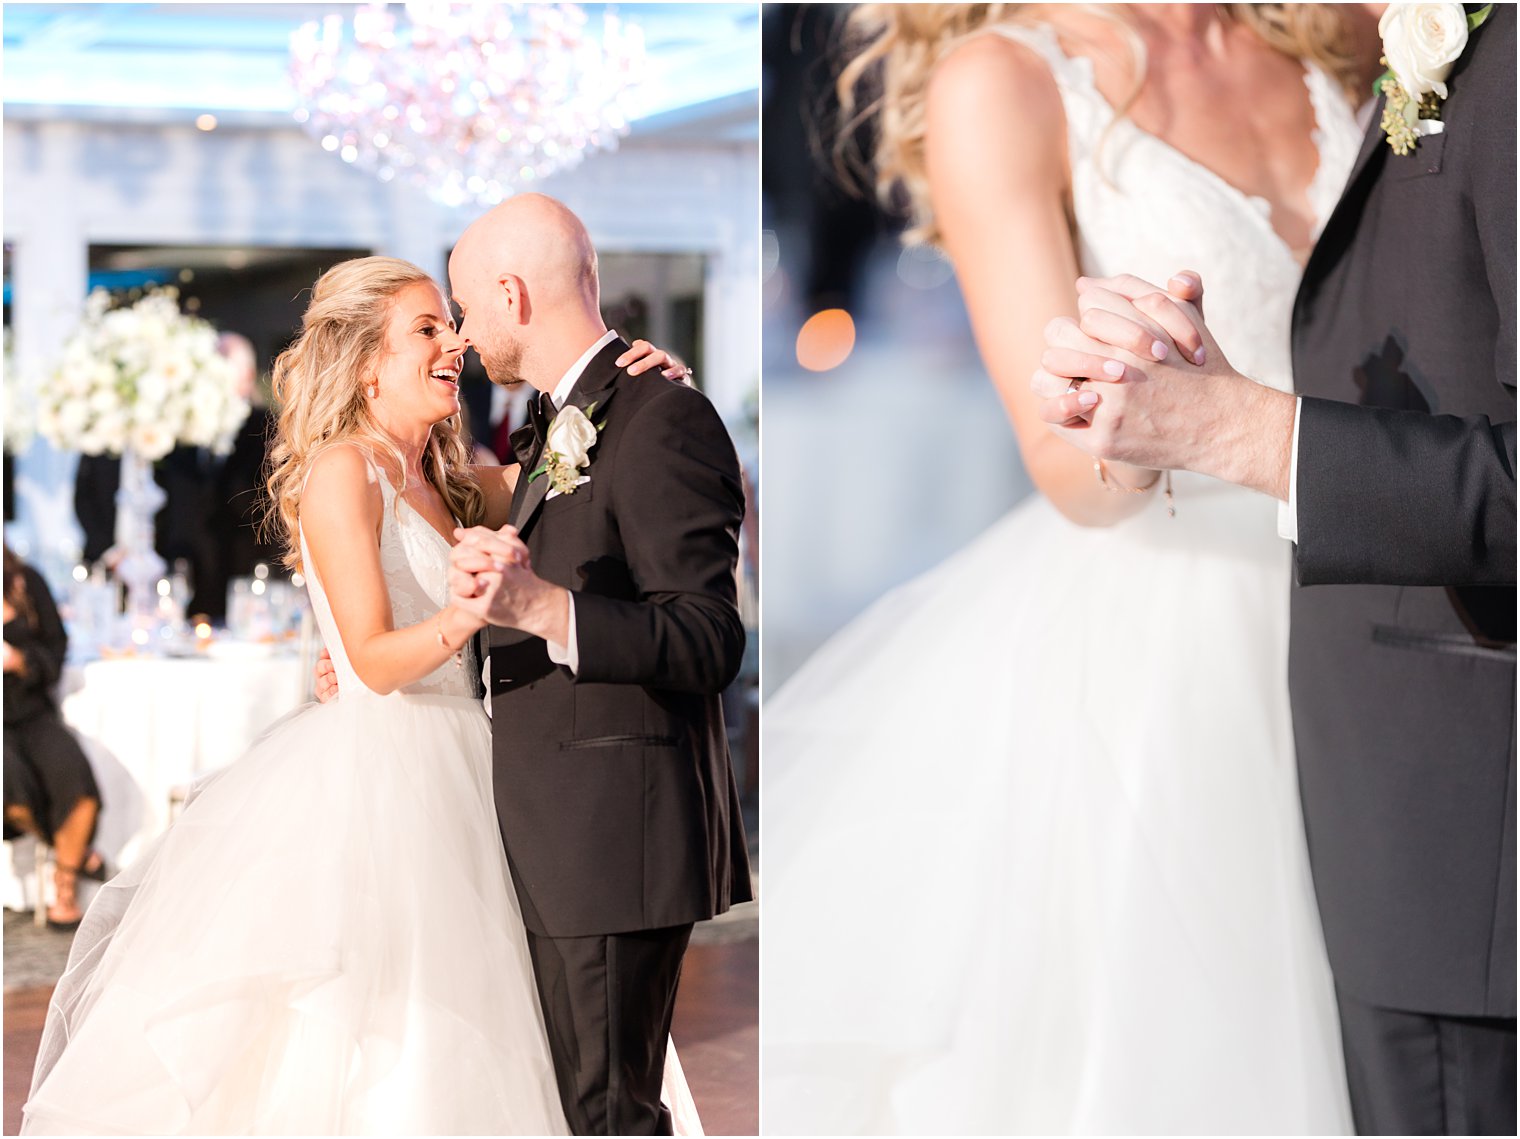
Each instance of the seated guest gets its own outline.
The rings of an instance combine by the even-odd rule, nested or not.
[[[44,579],[5,547],[3,566],[4,826],[6,838],[32,832],[55,849],[54,902],[47,914],[49,924],[61,928],[75,927],[83,916],[75,897],[77,876],[103,877],[104,861],[91,847],[101,797],[88,761],[61,718],[52,692],[62,670],[67,644],[66,633]]]

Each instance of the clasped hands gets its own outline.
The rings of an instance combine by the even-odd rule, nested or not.
[[[1038,414],[1059,435],[1095,458],[1162,470],[1186,468],[1287,499],[1294,397],[1250,380],[1232,367],[1203,320],[1203,284],[1198,274],[1184,271],[1171,278],[1165,290],[1133,276],[1078,280],[1078,320],[1058,316],[1046,326],[1047,349],[1030,385],[1041,401]]]
[[[521,629],[563,646],[568,636],[568,592],[541,579],[533,571],[527,548],[515,528],[506,525],[497,530],[477,526],[455,529],[456,544],[451,548],[449,578],[450,604],[476,621],[477,628],[492,624]],[[317,661],[314,680],[317,700],[325,704],[339,695],[336,672],[326,648]]]
[[[457,543],[451,550],[449,578],[450,604],[482,623],[522,629],[563,645],[567,634],[568,598],[565,590],[535,575],[528,550],[515,528],[506,525],[497,530],[476,526],[454,530]]]

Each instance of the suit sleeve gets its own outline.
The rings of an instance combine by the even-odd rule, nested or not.
[[[1296,571],[1301,584],[1353,583],[1456,586],[1513,584],[1516,579],[1516,423],[1364,407],[1305,397],[1299,414]],[[1492,378],[1513,396],[1516,385],[1516,204],[1513,110],[1477,121],[1474,152],[1490,158],[1474,169],[1469,200],[1496,318]]]
[[[641,406],[623,430],[615,495],[615,511],[631,574],[639,589],[638,599],[626,600],[581,592],[574,593],[579,657],[578,682],[627,683],[679,691],[714,694],[729,686],[741,666],[745,636],[737,605],[736,567],[744,501],[738,461],[722,421],[705,397],[691,389],[674,386]]]
[[[1300,412],[1297,573],[1300,584],[1499,585],[1514,583],[1516,576],[1516,424],[1494,424],[1484,417],[1463,418],[1366,407],[1305,397]]]

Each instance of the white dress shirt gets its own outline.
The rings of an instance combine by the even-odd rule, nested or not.
[[[1296,544],[1298,540],[1296,491],[1297,486],[1300,413],[1301,415],[1302,397],[1295,399],[1295,408],[1291,447],[1290,480],[1287,502],[1278,504],[1278,532],[1281,537]]]

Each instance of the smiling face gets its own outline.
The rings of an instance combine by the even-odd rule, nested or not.
[[[384,349],[376,363],[375,382],[377,386],[376,413],[386,421],[396,425],[431,425],[457,414],[460,407],[458,383],[463,354],[469,342],[456,331],[449,308],[440,290],[432,282],[416,282],[401,289],[394,297],[386,329]]]

